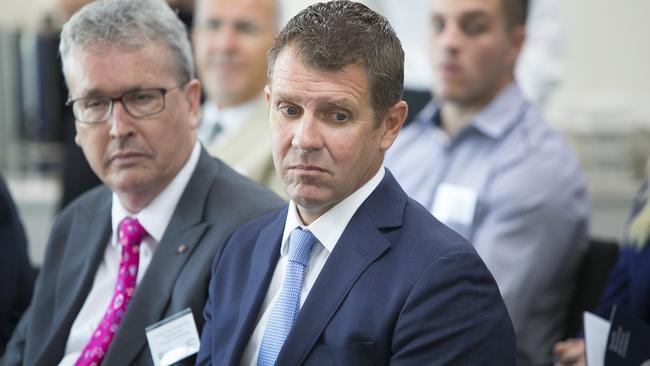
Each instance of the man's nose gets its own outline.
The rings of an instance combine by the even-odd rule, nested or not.
[[[237,44],[237,32],[230,26],[223,26],[219,31],[214,34],[214,44],[216,48],[223,52],[229,52],[235,49]]]
[[[133,117],[129,114],[124,106],[121,101],[117,100],[113,102],[112,110],[107,122],[111,124],[110,133],[112,137],[121,137],[126,136],[133,133]]]
[[[450,23],[446,25],[444,29],[438,33],[437,37],[439,42],[443,49],[449,51],[449,50],[456,51],[460,46],[462,42],[464,35],[460,27],[450,22]]]
[[[322,148],[322,144],[321,125],[317,118],[312,114],[305,113],[298,123],[296,124],[292,141],[292,146],[295,148],[306,151],[318,150]]]

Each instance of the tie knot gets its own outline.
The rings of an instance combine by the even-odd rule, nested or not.
[[[307,265],[310,252],[317,238],[309,231],[296,228],[291,232],[289,240],[289,248],[288,257],[289,261],[297,262],[305,266]]]
[[[136,218],[126,217],[120,222],[119,227],[119,243],[124,247],[131,247],[138,246],[147,234],[146,230],[142,226]]]

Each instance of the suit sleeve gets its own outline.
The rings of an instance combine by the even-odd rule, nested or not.
[[[516,347],[512,325],[494,280],[477,254],[471,250],[449,254],[440,258],[430,265],[415,284],[404,305],[398,318],[393,337],[391,365],[417,364],[456,365],[497,365],[501,366],[514,365]]]

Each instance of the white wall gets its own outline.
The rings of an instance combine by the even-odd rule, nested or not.
[[[650,95],[650,42],[647,37],[650,33],[650,23],[646,20],[650,13],[650,0],[571,0],[562,2],[566,32],[565,80],[558,93],[558,98],[587,97],[591,95],[610,95],[615,98],[622,98],[637,106],[641,103],[648,105],[647,99]]]
[[[0,0],[0,28],[15,28],[19,27],[22,29],[35,29],[39,21],[47,10],[52,8],[53,0]]]

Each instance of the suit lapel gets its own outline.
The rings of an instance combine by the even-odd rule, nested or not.
[[[206,197],[213,177],[216,173],[213,169],[209,169],[208,164],[213,163],[203,149],[198,164],[184,192],[157,248],[150,264],[130,303],[116,335],[111,344],[104,360],[104,364],[129,365],[146,345],[146,339],[145,328],[162,319],[169,302],[175,282],[184,265],[191,255],[208,226],[203,220],[204,206],[198,204],[206,202]],[[179,250],[181,245],[185,245],[185,250]]]
[[[250,278],[246,284],[240,307],[239,322],[235,328],[236,332],[232,335],[235,340],[231,349],[226,350],[226,360],[223,364],[238,364],[245,348],[256,325],[261,306],[266,294],[280,255],[281,240],[288,209],[284,208],[277,216],[276,219],[260,231],[252,255],[251,267]]]
[[[43,352],[35,359],[47,362],[62,358],[69,333],[73,323],[82,307],[93,283],[97,269],[103,257],[111,234],[110,221],[111,194],[107,189],[102,196],[98,205],[92,210],[79,212],[75,217],[69,232],[75,236],[64,249],[62,264],[66,267],[58,271],[60,277],[55,281],[56,291],[55,307],[52,312],[54,317],[51,336],[42,348]]]
[[[297,365],[302,364],[329,322],[357,280],[366,269],[390,248],[390,244],[378,229],[401,226],[403,213],[406,202],[406,196],[401,190],[390,173],[386,170],[386,175],[380,184],[353,216],[323,268],[309,294],[278,357],[276,365]]]

